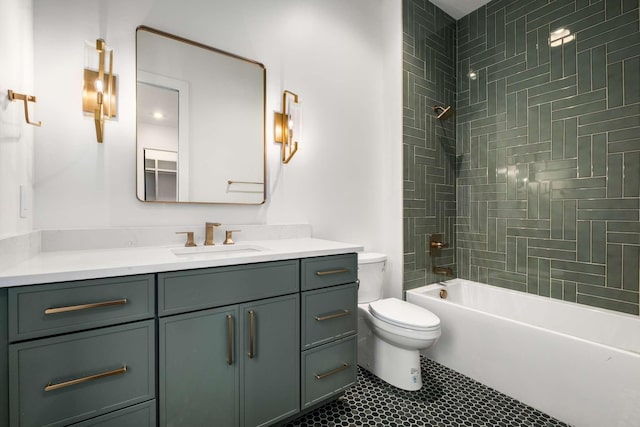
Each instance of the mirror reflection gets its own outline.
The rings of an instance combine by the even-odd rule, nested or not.
[[[259,63],[147,27],[139,27],[137,31],[137,195],[140,200],[150,202],[181,202],[259,204],[265,201],[265,67]]]

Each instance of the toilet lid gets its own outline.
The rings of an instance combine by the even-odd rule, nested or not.
[[[440,319],[435,315],[426,309],[396,298],[388,298],[375,301],[369,304],[370,312],[377,318],[394,325],[405,328],[422,331],[434,330],[440,328]]]

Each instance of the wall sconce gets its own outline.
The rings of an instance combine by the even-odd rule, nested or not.
[[[275,142],[282,144],[281,155],[281,161],[285,164],[289,163],[292,158],[298,150],[298,143],[300,139],[302,124],[302,113],[301,106],[298,95],[285,89],[283,93],[282,109],[282,113],[276,112],[274,116],[274,128],[275,133],[274,138]]]
[[[95,49],[98,54],[98,59],[97,68],[90,58],[95,58],[93,49],[90,49],[90,53],[86,55],[87,60],[85,62],[83,88],[83,112],[94,117],[97,139],[99,143],[103,143],[104,129],[104,119],[110,119],[116,116],[117,111],[116,78],[113,74],[113,50],[106,47],[106,42],[102,39],[96,39]],[[108,62],[108,73],[105,72],[107,60]]]

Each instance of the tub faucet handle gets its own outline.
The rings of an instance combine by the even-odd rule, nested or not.
[[[430,243],[429,247],[431,256],[441,256],[441,249],[450,247],[447,243],[443,243],[443,234],[432,234],[430,237]]]

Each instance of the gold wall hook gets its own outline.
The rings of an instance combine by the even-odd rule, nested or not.
[[[298,114],[294,118],[290,108],[287,108],[287,95],[292,96],[294,104],[298,104],[297,108],[299,108],[299,99],[298,95],[286,89],[283,93],[282,108],[282,113],[275,112],[274,117],[274,138],[275,142],[282,144],[281,153],[281,160],[283,164],[288,164],[296,153],[298,149],[299,132],[300,124],[299,122],[300,118]],[[295,132],[294,129],[295,126],[299,127]]]
[[[42,123],[41,121],[36,122],[32,122],[29,117],[28,102],[36,103],[37,101],[36,97],[31,95],[17,93],[11,90],[8,90],[8,97],[10,101],[23,101],[25,117],[26,123],[34,126],[41,127]]]

